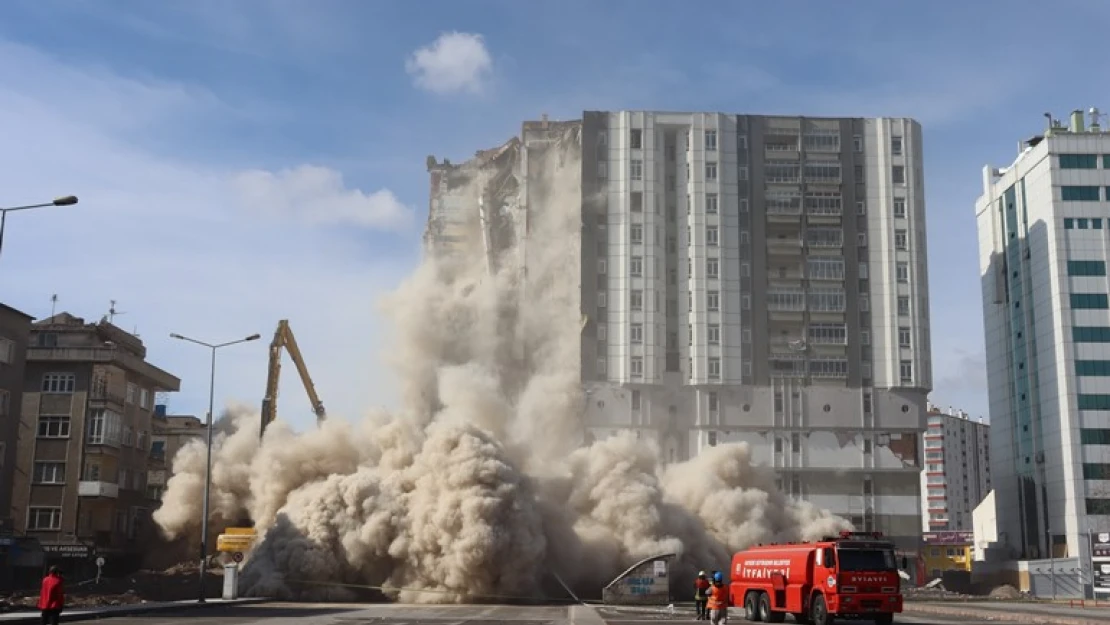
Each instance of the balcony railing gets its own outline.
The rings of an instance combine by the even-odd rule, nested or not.
[[[78,495],[81,497],[95,497],[118,498],[119,488],[117,484],[99,481],[80,481],[78,485]]]

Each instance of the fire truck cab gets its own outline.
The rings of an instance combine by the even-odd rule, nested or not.
[[[829,625],[835,619],[871,620],[880,625],[891,625],[895,613],[902,612],[903,605],[898,564],[893,543],[882,539],[879,533],[841,532],[838,537],[827,537],[818,542],[759,545],[733,555],[730,571],[730,605],[743,607],[746,620],[756,622],[781,623],[790,613],[796,622]]]

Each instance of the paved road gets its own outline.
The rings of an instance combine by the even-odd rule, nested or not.
[[[267,603],[263,604],[193,609],[99,619],[98,625],[186,625],[249,625],[257,623],[268,625],[291,625],[302,623],[314,625],[498,625],[512,623],[529,625],[699,625],[695,620],[659,611],[633,610],[602,608],[597,611],[563,607],[471,606],[424,606]],[[951,617],[916,616],[907,614],[896,617],[896,623],[908,625],[998,625],[998,621],[980,621]],[[734,614],[730,622],[734,625],[747,622]]]

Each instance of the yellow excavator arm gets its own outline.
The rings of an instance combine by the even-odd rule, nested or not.
[[[296,367],[309,398],[319,426],[326,417],[324,406],[317,394],[306,365],[287,320],[280,320],[270,347],[266,391],[262,404],[261,431],[264,435],[265,428],[277,418],[277,399],[283,350],[288,352]]]

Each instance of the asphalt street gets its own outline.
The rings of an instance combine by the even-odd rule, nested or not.
[[[665,610],[648,610],[600,608],[596,611],[581,608],[505,606],[418,606],[394,605],[298,604],[265,603],[267,604],[212,607],[97,619],[101,625],[137,625],[140,620],[145,625],[248,625],[264,622],[268,625],[307,623],[314,625],[494,625],[505,623],[518,623],[529,625],[691,625],[698,623],[680,613],[672,614]],[[999,625],[997,620],[970,620],[958,617],[941,617],[903,614],[896,617],[896,623],[911,625]],[[733,625],[746,622],[737,613],[729,619]]]

